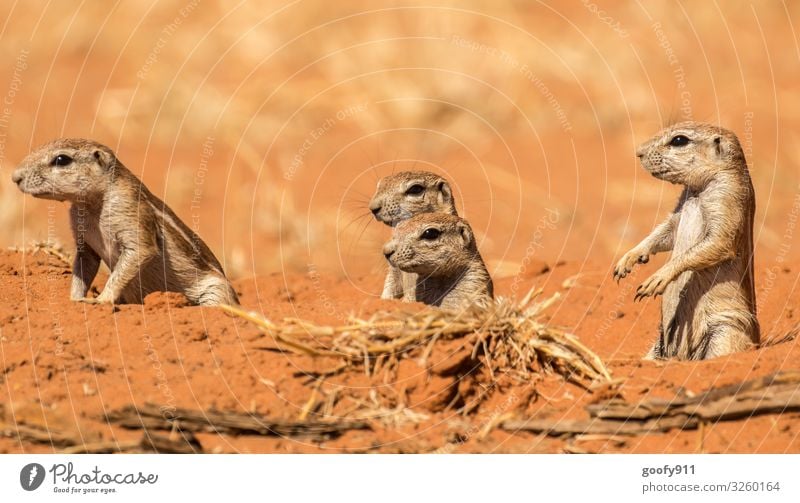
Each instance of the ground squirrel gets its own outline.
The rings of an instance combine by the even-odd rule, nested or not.
[[[493,297],[493,286],[491,278],[478,251],[473,231],[467,221],[456,216],[443,213],[422,213],[400,223],[395,227],[392,240],[384,246],[383,252],[390,264],[401,271],[416,274],[415,297],[417,301],[451,310],[463,307],[474,302],[485,302]]]
[[[418,214],[435,212],[457,215],[453,194],[448,182],[440,176],[427,171],[405,171],[384,177],[378,183],[375,194],[369,204],[369,208],[377,220],[393,227],[400,222]],[[402,272],[390,265],[387,273],[381,298],[388,299],[402,299],[407,302],[414,302],[417,279],[415,274]]]
[[[93,303],[140,303],[147,294],[157,291],[171,291],[183,293],[191,303],[202,305],[238,304],[237,295],[226,278],[220,264],[205,243],[175,215],[167,205],[151,193],[116,157],[111,149],[94,141],[79,139],[59,139],[34,150],[19,165],[11,177],[20,190],[35,197],[71,202],[70,221],[76,244],[71,291],[71,299]],[[95,299],[88,299],[86,295],[97,273],[101,259],[109,268],[111,273],[103,290]]]
[[[640,243],[622,257],[615,267],[614,276],[617,280],[625,277],[637,263],[646,263],[651,254],[672,250],[671,259],[637,289],[636,299],[663,294],[660,334],[647,358],[706,359],[744,350],[759,343],[760,337],[756,311],[753,264],[753,224],[755,209],[754,192],[742,149],[736,136],[731,132],[716,126],[693,122],[684,122],[666,128],[638,148],[637,153],[643,166],[656,178],[684,186],[676,208],[671,215]]]

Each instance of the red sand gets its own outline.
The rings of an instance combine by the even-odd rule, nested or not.
[[[256,349],[263,344],[256,329],[213,308],[187,307],[179,294],[153,294],[142,305],[94,306],[68,302],[69,269],[57,259],[40,251],[33,254],[0,253],[0,297],[2,401],[11,405],[5,421],[80,432],[85,440],[126,440],[137,439],[142,433],[108,426],[102,419],[103,413],[130,404],[154,403],[160,406],[246,411],[285,419],[297,419],[314,388],[302,372],[319,369],[310,358]],[[653,339],[658,315],[657,302],[631,303],[631,289],[642,272],[618,286],[609,280],[609,264],[584,264],[586,273],[576,278],[577,264],[565,263],[546,271],[542,264],[520,279],[500,278],[496,281],[499,295],[511,295],[514,283],[521,292],[536,284],[548,295],[559,291],[564,298],[551,308],[551,323],[573,331],[608,363],[615,378],[624,380],[620,390],[625,400],[634,401],[653,396],[666,398],[765,375],[791,366],[800,355],[795,341],[707,362],[644,362],[639,359]],[[394,387],[407,389],[410,410],[428,416],[420,422],[388,427],[379,420],[372,421],[373,431],[350,432],[332,442],[316,443],[290,439],[203,434],[197,436],[207,452],[428,452],[438,450],[457,452],[562,452],[566,443],[525,433],[511,434],[495,430],[485,435],[482,429],[495,418],[505,413],[550,419],[585,417],[581,406],[602,399],[602,394],[587,392],[554,376],[541,376],[524,387],[498,378],[498,392],[466,418],[442,409],[440,401],[453,382],[425,376],[415,362],[404,362]],[[800,415],[791,412],[708,426],[703,433],[683,432],[575,443],[569,449],[610,452],[723,452],[797,452],[800,448]],[[298,317],[324,323],[337,323],[340,313],[366,315],[380,309],[413,309],[417,307],[366,298],[350,282],[319,277],[273,275],[235,282],[245,307],[261,310],[272,318]],[[777,286],[776,296],[788,302],[765,305],[759,316],[768,338],[788,332],[794,325],[792,307],[800,294]],[[54,447],[2,438],[1,452],[52,452]],[[356,371],[342,375],[338,382],[353,386],[368,384]],[[380,286],[379,278],[369,281],[376,292]],[[780,273],[786,281],[793,276],[789,270]]]

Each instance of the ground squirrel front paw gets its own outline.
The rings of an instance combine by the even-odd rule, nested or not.
[[[649,256],[648,252],[635,248],[625,254],[618,262],[614,270],[613,275],[614,278],[617,282],[628,275],[636,264],[646,264],[649,260]]]
[[[103,300],[98,297],[99,298],[87,298],[77,299],[77,302],[85,303],[95,305],[113,305],[113,301]]]
[[[72,299],[73,301],[83,303],[96,305],[105,303],[103,302],[102,302],[97,298],[83,297],[85,298]]]
[[[78,302],[97,305],[100,304],[112,304],[115,302],[108,296],[102,293],[98,297],[94,298],[86,297],[76,299],[72,299]]]
[[[654,274],[638,287],[634,300],[635,301],[651,296],[657,296],[663,294],[667,285],[673,280],[673,275],[662,268]]]

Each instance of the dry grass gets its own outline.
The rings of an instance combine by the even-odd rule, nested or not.
[[[54,257],[68,267],[72,268],[72,259],[69,253],[60,242],[50,241],[33,241],[28,247],[22,248],[14,246],[8,248],[9,250],[22,253],[33,254],[41,252]]]
[[[221,306],[225,311],[254,323],[281,349],[308,356],[339,359],[341,363],[329,372],[319,375],[321,379],[350,370],[371,375],[394,373],[402,359],[413,359],[423,367],[430,367],[429,360],[437,345],[457,339],[463,340],[465,348],[471,348],[471,373],[485,372],[493,382],[502,375],[521,381],[529,381],[538,373],[556,373],[568,380],[587,388],[594,382],[611,380],[611,375],[601,359],[572,335],[540,322],[543,311],[556,300],[556,296],[538,302],[538,292],[532,291],[518,303],[502,298],[487,307],[474,306],[461,312],[450,312],[431,308],[414,314],[390,312],[379,312],[366,319],[352,318],[344,326],[325,326],[298,319],[286,319],[277,323],[237,307]],[[372,397],[375,407],[385,407]],[[402,407],[388,407],[405,413]]]

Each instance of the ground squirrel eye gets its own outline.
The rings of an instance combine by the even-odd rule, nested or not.
[[[681,147],[686,145],[690,142],[689,138],[683,135],[677,135],[670,140],[669,145],[675,147]]]
[[[415,184],[408,188],[405,193],[408,195],[418,195],[424,192],[425,188],[421,185],[419,184]]]
[[[438,238],[441,234],[441,233],[438,229],[432,228],[428,228],[423,231],[421,235],[421,239],[430,240],[434,240]]]
[[[62,167],[67,166],[73,162],[72,158],[66,155],[60,154],[62,155],[58,155],[52,159],[51,164],[53,166],[57,166]]]

